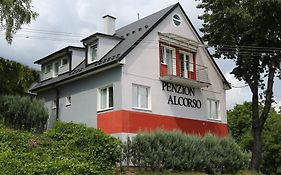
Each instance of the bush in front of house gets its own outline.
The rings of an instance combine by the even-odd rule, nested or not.
[[[115,163],[118,162],[121,155],[121,144],[119,140],[103,133],[102,131],[79,124],[57,122],[54,128],[47,131],[40,135],[35,135],[29,132],[9,129],[1,124],[0,127],[0,160],[1,174],[11,175],[18,174],[86,174],[107,175],[114,174],[116,168]]]
[[[45,128],[48,117],[48,113],[46,108],[44,107],[44,103],[40,100],[34,98],[9,95],[2,95],[4,96],[0,96],[0,107],[1,119],[2,121],[5,125],[15,129],[27,130],[28,131],[34,130],[38,132],[42,132]]]
[[[216,173],[232,173],[247,168],[248,162],[248,155],[242,152],[232,138],[226,137],[217,137],[211,134],[208,134],[203,137],[188,135],[182,133],[178,131],[167,132],[165,131],[159,130],[152,133],[145,133],[139,134],[129,142],[125,143],[124,147],[126,148],[124,157],[126,162],[130,162],[135,166],[146,169],[156,170],[163,171],[161,170],[180,171],[198,171],[205,172],[209,174]]]

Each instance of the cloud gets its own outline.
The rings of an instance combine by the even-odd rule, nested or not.
[[[249,88],[245,83],[244,81],[240,81],[234,77],[234,75],[227,73],[225,76],[228,82],[231,83],[232,89],[226,91],[226,97],[227,105],[227,109],[229,109],[233,108],[236,104],[240,104],[246,101],[251,101],[251,92]]]

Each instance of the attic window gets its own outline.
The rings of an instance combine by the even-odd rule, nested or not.
[[[127,33],[126,36],[129,36],[129,33]]]
[[[148,25],[145,25],[145,28],[148,28]]]
[[[141,28],[137,29],[140,31],[143,29]]]
[[[180,19],[179,15],[175,14],[173,17],[173,21],[176,26],[179,26],[181,23],[181,17]]]
[[[136,33],[134,32],[136,31],[132,31],[132,34]]]

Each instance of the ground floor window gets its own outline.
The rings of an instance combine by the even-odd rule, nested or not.
[[[150,109],[150,102],[149,104],[150,96],[150,87],[139,85],[133,84],[132,89],[132,106],[133,108],[144,109]]]
[[[67,96],[65,100],[66,100],[66,106],[70,106],[71,104],[71,96]]]
[[[99,110],[103,110],[113,108],[113,87],[112,85],[110,86],[106,86],[108,87],[101,88],[98,90],[99,94],[98,103],[98,108]]]
[[[57,100],[56,99],[52,101],[52,109],[56,109],[57,107]]]
[[[209,119],[220,120],[219,113],[219,102],[218,100],[208,99],[207,100],[207,114]]]

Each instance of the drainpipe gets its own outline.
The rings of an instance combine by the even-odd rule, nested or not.
[[[56,120],[60,119],[59,118],[59,91],[60,90],[56,89]]]

